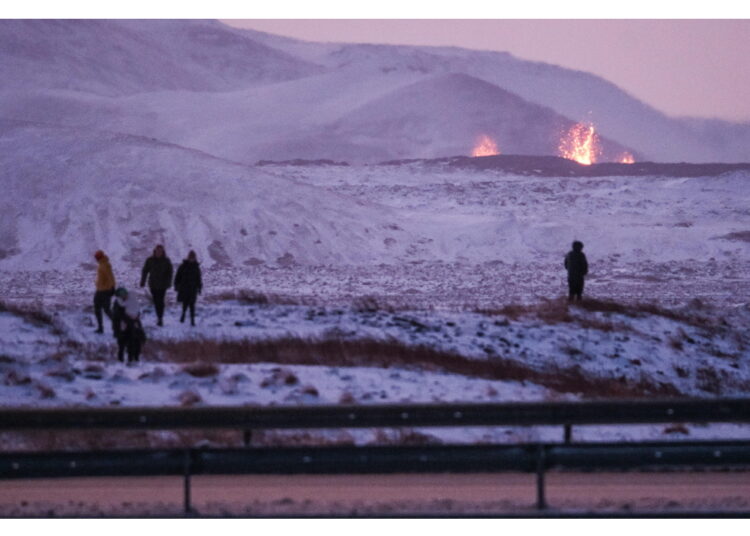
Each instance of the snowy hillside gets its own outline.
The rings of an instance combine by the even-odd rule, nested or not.
[[[276,151],[278,155],[295,154],[309,158],[341,158],[354,161],[364,155],[372,159],[385,160],[391,158],[428,157],[434,155],[470,155],[473,147],[482,135],[491,136],[501,152],[513,154],[556,154],[561,138],[574,123],[551,110],[530,103],[489,83],[464,74],[447,74],[433,77],[397,89],[358,108],[300,140],[293,140],[282,149]],[[602,139],[603,159],[615,160],[626,148]]]
[[[746,233],[750,226],[746,208],[748,201],[748,172],[738,171],[715,177],[534,177],[509,175],[501,171],[456,168],[422,163],[381,166],[245,166],[154,139],[114,133],[3,120],[0,124],[0,154],[7,194],[2,199],[1,269],[70,270],[89,262],[93,250],[103,248],[118,262],[139,264],[157,241],[178,255],[193,247],[209,265],[237,267],[260,264],[356,265],[446,261],[451,262],[555,263],[573,238],[582,238],[599,259],[614,263],[727,261],[738,267],[750,260]]]
[[[103,20],[1,20],[0,25],[0,63],[5,74],[0,82],[1,89],[64,89],[111,96],[163,90],[223,90],[266,82],[285,80],[311,74],[319,69],[315,66],[267,47],[215,21]]]
[[[668,118],[598,77],[549,65],[520,60],[508,54],[447,48],[307,43],[229,27],[214,21],[99,21],[0,21],[0,60],[8,74],[0,82],[0,117],[109,130],[152,137],[246,163],[264,159],[329,158],[354,162],[468,154],[478,134],[496,133],[502,152],[557,154],[560,122],[592,121],[602,137],[648,161],[750,161],[750,127],[722,122],[692,122]],[[388,138],[400,117],[397,142]]]
[[[5,269],[74,270],[91,261],[92,249],[104,248],[116,262],[140,264],[157,242],[163,242],[174,255],[185,255],[190,248],[212,264],[239,266],[263,262],[286,264],[360,263],[373,261],[405,249],[412,238],[394,225],[394,212],[287,179],[273,177],[260,168],[250,168],[156,140],[122,134],[6,121],[0,122],[0,163],[8,172],[2,179],[6,194],[0,202],[3,222],[0,244]],[[382,235],[395,236],[394,246],[383,244]]]
[[[5,168],[0,268],[19,270],[72,270],[90,261],[93,250],[103,248],[118,262],[137,265],[158,241],[177,256],[192,248],[210,265],[229,267],[260,265],[361,265],[417,262],[502,263],[557,263],[572,239],[581,238],[604,265],[678,262],[685,268],[712,260],[739,268],[749,261],[748,172],[740,170],[715,177],[555,177],[516,175],[492,169],[463,169],[431,162],[381,166],[246,166],[150,138],[108,132],[4,120],[0,124],[0,164]]]
[[[549,64],[519,59],[508,53],[460,49],[455,47],[425,47],[359,44],[323,44],[308,43],[245,29],[248,35],[271,46],[337,70],[351,71],[361,77],[377,73],[392,76],[408,73],[419,73],[426,76],[449,73],[464,73],[496,85],[529,101],[551,109],[573,121],[592,121],[604,136],[631,147],[647,160],[701,162],[710,161],[745,162],[750,160],[750,125],[718,121],[694,121],[669,117],[645,104],[608,81],[594,75]]]

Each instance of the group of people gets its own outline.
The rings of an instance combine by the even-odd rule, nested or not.
[[[94,256],[98,263],[94,301],[94,309],[97,325],[96,333],[103,333],[103,315],[105,314],[111,319],[113,333],[118,343],[118,360],[124,363],[124,353],[127,349],[129,363],[138,361],[141,349],[146,338],[140,318],[140,307],[136,295],[124,287],[116,287],[114,275],[108,257],[100,249]],[[158,326],[163,326],[166,293],[173,283],[177,294],[177,301],[182,303],[181,323],[185,321],[186,314],[189,310],[191,326],[195,326],[195,306],[198,294],[202,293],[202,283],[201,270],[195,252],[191,250],[178,269],[173,280],[173,266],[162,245],[156,245],[152,255],[145,261],[141,274],[140,286],[144,287],[148,283],[156,314]],[[568,274],[569,301],[582,299],[585,277],[588,272],[588,264],[583,249],[583,243],[577,240],[572,243],[572,250],[565,255],[564,264]],[[116,300],[111,307],[112,296]]]
[[[141,350],[146,338],[141,319],[140,305],[135,293],[122,286],[116,288],[116,282],[109,259],[103,251],[97,250],[94,256],[98,264],[95,284],[94,311],[97,323],[96,333],[104,333],[103,319],[105,314],[112,322],[112,330],[118,344],[118,360],[124,363],[126,349],[129,363],[138,362]],[[202,281],[201,270],[195,252],[191,250],[186,259],[182,262],[173,278],[173,266],[162,245],[156,245],[152,254],[145,262],[141,274],[140,287],[148,285],[156,313],[158,326],[162,326],[166,305],[166,293],[173,284],[177,294],[177,300],[182,303],[181,324],[189,311],[191,326],[195,326],[195,306],[198,294],[202,293]]]

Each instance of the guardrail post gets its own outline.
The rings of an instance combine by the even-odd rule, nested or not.
[[[537,493],[537,509],[542,510],[547,508],[545,494],[545,468],[546,464],[545,455],[545,448],[543,444],[539,444],[537,448],[537,477],[536,481]]]
[[[243,429],[243,444],[245,447],[249,447],[251,443],[252,435],[252,430],[245,429],[244,431]]]
[[[570,444],[572,440],[572,425],[570,424],[565,424],[564,427],[564,443],[566,444]]]
[[[184,455],[184,472],[183,476],[184,478],[183,482],[184,488],[184,512],[185,516],[189,516],[193,513],[191,503],[191,452],[190,448],[186,448]]]

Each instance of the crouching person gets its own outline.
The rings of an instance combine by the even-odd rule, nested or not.
[[[146,338],[140,319],[140,306],[136,295],[121,287],[115,291],[115,301],[112,310],[112,317],[113,333],[118,343],[118,360],[124,363],[124,354],[127,349],[128,359],[127,364],[138,362],[141,350]]]

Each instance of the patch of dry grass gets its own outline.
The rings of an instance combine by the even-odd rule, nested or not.
[[[52,325],[53,321],[52,315],[45,311],[41,302],[24,306],[12,303],[6,300],[0,300],[0,312],[5,312],[13,314],[22,318],[28,322],[38,326]]]
[[[538,369],[517,360],[498,357],[487,360],[474,359],[420,345],[412,346],[396,341],[385,341],[370,339],[346,340],[339,339],[317,340],[287,337],[273,340],[254,341],[250,340],[234,341],[199,340],[187,341],[152,341],[152,347],[162,361],[182,363],[276,363],[280,365],[311,365],[357,367],[414,367],[422,370],[439,371],[492,380],[527,381],[542,385],[559,392],[581,393],[590,398],[624,397],[637,398],[652,396],[680,396],[680,392],[673,386],[643,378],[636,382],[623,379],[603,378],[587,375],[578,367],[564,368],[549,366]],[[267,381],[274,383],[287,381],[280,376]]]
[[[539,304],[525,305],[511,304],[495,309],[478,309],[474,312],[491,316],[504,316],[510,319],[517,320],[524,317],[534,317],[551,324],[576,322],[585,327],[607,331],[618,329],[629,329],[625,324],[571,315],[577,309],[589,312],[614,314],[634,318],[641,318],[649,316],[658,316],[712,332],[723,329],[726,324],[722,318],[715,318],[700,301],[694,301],[690,306],[693,311],[667,309],[652,303],[623,303],[598,299],[586,298],[582,301],[570,302],[563,298],[553,300],[545,300]]]
[[[182,371],[187,373],[192,376],[201,378],[214,376],[218,375],[220,371],[217,365],[211,362],[195,362],[187,364],[182,367]]]
[[[312,303],[302,303],[308,301],[298,298],[284,295],[269,293],[265,293],[251,289],[244,288],[240,289],[220,292],[208,295],[204,299],[210,303],[215,303],[224,301],[233,300],[245,305],[312,305]]]

